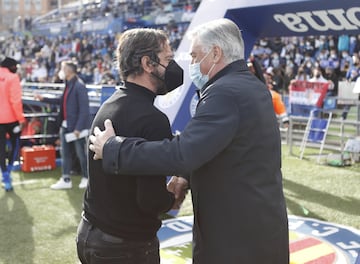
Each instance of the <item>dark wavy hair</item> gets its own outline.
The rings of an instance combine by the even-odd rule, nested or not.
[[[149,56],[151,60],[155,62],[159,62],[158,54],[163,50],[165,44],[168,40],[167,34],[162,30],[146,28],[138,28],[125,31],[120,37],[118,46],[116,52],[116,62],[118,65],[120,75],[122,80],[126,80],[129,75],[138,75],[144,72],[141,66],[141,58],[144,56]]]

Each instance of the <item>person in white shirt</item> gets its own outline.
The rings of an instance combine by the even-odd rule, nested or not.
[[[312,77],[307,81],[312,82],[330,83],[329,84],[328,90],[333,90],[334,88],[334,84],[331,80],[327,80],[327,79],[323,77],[322,72],[320,67],[314,67],[312,71]]]

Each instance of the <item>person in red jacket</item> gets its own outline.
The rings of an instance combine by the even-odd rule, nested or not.
[[[17,69],[17,61],[11,58],[7,57],[0,63],[0,102],[2,114],[0,116],[0,163],[2,174],[2,180],[6,191],[14,190],[11,181],[11,172],[13,163],[17,156],[19,151],[21,130],[24,123],[25,123],[25,119],[23,111],[22,96],[22,91],[19,77],[16,73]],[[10,146],[6,143],[10,142]],[[9,137],[9,141],[8,141],[7,137]]]

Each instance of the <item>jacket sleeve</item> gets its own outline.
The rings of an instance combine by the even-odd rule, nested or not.
[[[76,87],[78,110],[78,117],[75,126],[75,130],[76,130],[80,131],[84,129],[88,129],[90,126],[90,119],[89,100],[87,90],[87,89],[84,84],[83,86],[80,82],[76,84],[80,87]]]
[[[237,130],[238,120],[240,115],[238,105],[231,95],[223,94],[213,94],[204,97],[199,103],[196,113],[182,133],[171,140],[167,139],[160,141],[147,142],[145,139],[134,138],[112,137],[105,144],[103,150],[103,166],[104,170],[110,173],[135,174],[154,174],[177,175],[189,173],[209,161],[226,147],[232,140]]]
[[[16,116],[17,121],[19,121],[21,123],[25,122],[25,117],[23,112],[22,93],[20,81],[18,76],[17,75],[13,75],[15,76],[11,79],[10,92],[10,101],[14,112]]]

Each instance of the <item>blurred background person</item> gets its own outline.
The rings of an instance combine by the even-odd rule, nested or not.
[[[279,122],[281,126],[287,128],[289,124],[289,118],[287,112],[286,107],[282,99],[282,95],[273,89],[274,85],[273,86],[274,82],[271,74],[265,72],[264,77],[266,85],[270,92],[271,93],[274,110]]]
[[[0,162],[2,174],[2,181],[4,185],[4,189],[7,191],[13,190],[11,174],[13,163],[17,158],[19,153],[21,129],[26,120],[23,112],[22,93],[19,76],[16,74],[18,62],[11,58],[7,57],[0,63],[0,103],[2,112],[0,116]]]
[[[70,173],[73,167],[73,158],[72,154],[75,148],[76,155],[80,162],[82,178],[78,188],[86,188],[88,179],[87,168],[87,162],[85,149],[86,143],[86,136],[81,136],[82,132],[88,130],[90,126],[90,111],[88,94],[84,82],[78,77],[76,64],[72,61],[63,61],[59,75],[60,79],[65,80],[65,88],[61,97],[62,98],[46,98],[40,95],[35,96],[36,99],[49,103],[60,104],[60,109],[58,121],[60,128],[61,153],[62,161],[62,176],[55,184],[51,185],[51,189],[57,190],[60,189],[68,189],[72,188],[72,183]],[[66,134],[68,134],[72,132],[75,139],[70,141],[66,139]]]

